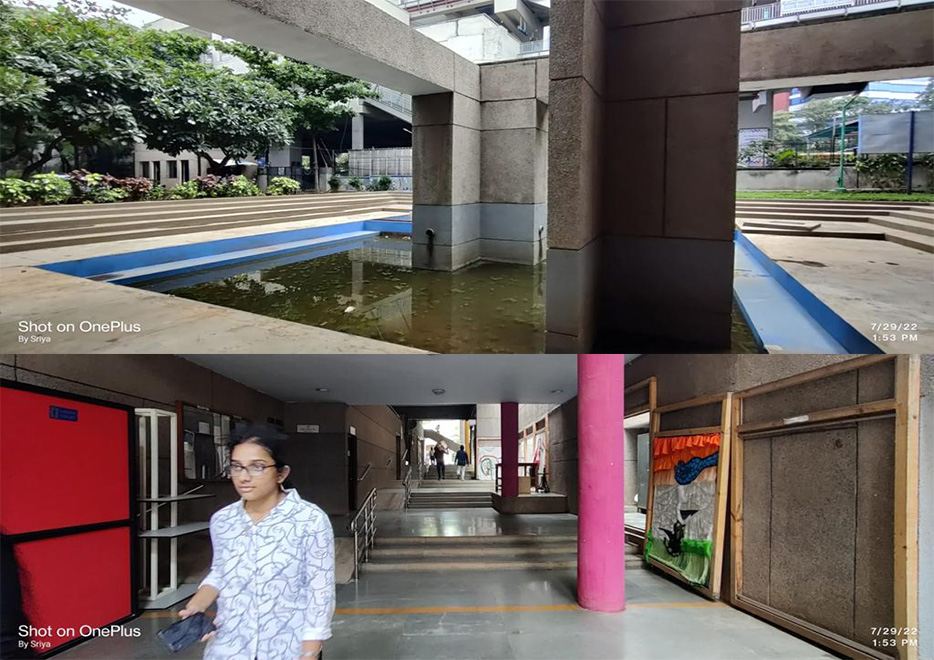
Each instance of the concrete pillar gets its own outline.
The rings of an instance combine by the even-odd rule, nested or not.
[[[478,100],[455,92],[413,96],[413,258],[413,267],[437,270],[456,270],[480,259],[480,105]]]
[[[535,265],[546,257],[547,230],[548,59],[540,59],[481,65],[481,132],[481,257],[486,260]]]
[[[579,454],[578,517],[578,602],[586,609],[604,612],[619,612],[625,608],[624,447],[624,356],[616,354],[597,355],[583,354],[578,356],[578,450]]]
[[[352,117],[351,123],[352,135],[352,150],[361,150],[365,148],[364,143],[364,115],[359,113]]]
[[[552,28],[549,152],[549,242],[547,351],[588,352],[595,344],[657,342],[678,346],[729,347],[732,288],[737,102],[739,84],[740,0],[681,0],[677,2],[558,0],[551,5]]]
[[[501,410],[500,420],[501,424],[501,452],[502,474],[502,487],[501,494],[503,498],[513,498],[518,497],[518,441],[519,437],[518,418],[518,402],[505,402],[500,404]]]

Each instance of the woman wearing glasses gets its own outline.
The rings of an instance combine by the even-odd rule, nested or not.
[[[209,660],[284,660],[311,659],[319,657],[324,640],[331,638],[331,622],[335,605],[333,532],[327,515],[317,506],[301,499],[296,491],[283,487],[290,470],[283,460],[282,439],[268,433],[263,435],[250,434],[231,443],[230,476],[241,500],[217,511],[210,519],[213,559],[210,572],[180,614],[182,618],[204,611],[217,600],[216,631],[206,635],[203,641],[208,641],[203,658]]]

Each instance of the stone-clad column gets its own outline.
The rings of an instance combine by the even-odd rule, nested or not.
[[[552,5],[552,28],[549,165],[548,350],[586,352],[594,346],[610,350],[614,344],[729,347],[732,289],[737,103],[739,84],[740,0],[680,0],[676,2],[647,2],[640,0],[557,0]]]
[[[481,257],[486,260],[526,264],[536,264],[544,259],[547,242],[547,204],[548,58],[542,58],[482,65],[481,69]]]
[[[456,270],[480,258],[480,105],[478,100],[455,92],[413,96],[413,267],[437,270]]]
[[[624,356],[615,354],[601,355],[578,355],[578,449],[579,453],[578,554],[578,602],[587,609],[604,612],[617,612],[625,609],[624,448]]]

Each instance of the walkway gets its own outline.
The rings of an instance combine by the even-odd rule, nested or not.
[[[806,660],[834,657],[820,649],[721,602],[712,602],[651,570],[626,567],[627,611],[616,614],[593,613],[578,608],[575,597],[576,572],[572,570],[461,571],[389,573],[362,573],[359,582],[339,585],[332,639],[325,645],[326,660],[403,658],[407,660],[479,659],[579,660],[642,659],[646,660],[791,658]],[[576,531],[576,515],[502,516],[491,510],[423,513],[379,512],[379,536],[435,536],[568,533]],[[165,658],[165,653],[154,633],[174,620],[174,610],[150,612],[124,626],[141,632],[138,638],[93,639],[59,657],[103,660],[135,660]],[[201,648],[195,647],[176,656],[187,660],[201,657]]]

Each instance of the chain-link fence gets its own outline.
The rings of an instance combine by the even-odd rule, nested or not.
[[[756,140],[743,145],[738,149],[737,166],[743,168],[766,168],[771,169],[780,168],[795,169],[826,168],[840,165],[840,137],[805,140],[782,141],[770,139]],[[853,162],[856,158],[858,134],[846,135],[843,148],[845,163]]]

